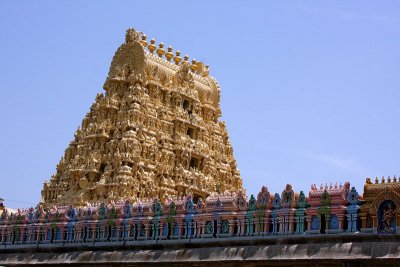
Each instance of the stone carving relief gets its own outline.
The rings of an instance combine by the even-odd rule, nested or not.
[[[155,56],[151,47],[141,40],[144,34],[128,28],[125,38],[125,43],[120,46],[114,55],[104,87],[106,93],[97,95],[94,103],[85,117],[57,166],[56,173],[43,186],[41,203],[47,208],[55,204],[81,206],[103,202],[123,202],[128,199],[133,203],[138,201],[158,198],[161,202],[170,197],[185,196],[194,191],[194,198],[205,198],[214,192],[238,191],[242,189],[242,183],[224,122],[218,122],[219,115],[214,105],[199,96],[209,92],[220,92],[216,81],[208,82],[206,75],[201,78],[195,66],[186,59],[176,66],[159,56]]]

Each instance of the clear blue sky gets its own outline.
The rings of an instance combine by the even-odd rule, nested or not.
[[[160,41],[210,65],[212,75],[218,79],[222,88],[221,106],[247,193],[256,195],[262,185],[267,185],[272,193],[282,191],[286,183],[291,183],[295,191],[308,191],[312,183],[341,182],[348,181],[362,193],[365,177],[400,175],[400,74],[400,1],[164,1],[2,1],[0,3],[0,75],[1,79],[0,184],[0,195],[9,207],[25,207],[38,202],[44,180],[49,179],[78,126],[104,83],[113,54],[124,39],[125,29],[133,27]]]

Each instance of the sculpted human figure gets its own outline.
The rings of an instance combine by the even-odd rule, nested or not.
[[[282,193],[282,198],[284,203],[291,204],[293,200],[294,194],[293,189],[292,191],[292,186],[289,184],[287,184],[284,191]]]
[[[390,204],[384,209],[383,218],[381,222],[384,228],[384,230],[388,230],[391,229],[391,223],[395,215],[395,213],[393,209],[391,204]]]

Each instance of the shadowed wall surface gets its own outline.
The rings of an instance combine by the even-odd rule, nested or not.
[[[168,266],[208,266],[212,265],[227,266],[320,266],[399,266],[400,249],[398,236],[380,236],[364,234],[351,236],[334,235],[309,237],[300,236],[284,237],[265,237],[242,239],[232,238],[221,240],[214,239],[149,241],[138,245],[133,242],[117,243],[111,245],[106,243],[78,244],[45,244],[34,246],[13,246],[9,248],[3,246],[0,250],[0,264],[5,266],[45,264],[49,265],[58,264],[86,266],[92,265],[103,266],[143,266],[147,265]]]

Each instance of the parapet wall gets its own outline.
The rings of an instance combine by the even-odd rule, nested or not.
[[[367,224],[369,221],[360,215],[360,206],[366,205],[354,188],[350,189],[350,184],[312,187],[307,198],[303,192],[295,193],[288,184],[282,193],[271,196],[267,188],[263,187],[257,197],[252,196],[248,199],[242,192],[210,196],[204,201],[200,199],[193,200],[192,196],[161,202],[157,199],[131,204],[128,200],[124,203],[99,203],[80,208],[69,206],[55,206],[47,211],[40,206],[12,214],[5,209],[0,218],[0,243],[9,246],[21,244],[28,245],[64,243],[124,242],[129,241],[141,242],[151,240],[173,240],[188,239],[246,237],[293,235],[320,235],[341,233],[350,235],[359,232],[389,235],[399,233],[398,206],[395,200],[385,198],[373,217],[378,223]]]
[[[149,265],[166,266],[255,266],[338,266],[342,267],[359,266],[367,267],[372,266],[399,266],[400,249],[399,248],[399,235],[386,236],[360,233],[353,235],[346,235],[336,234],[307,236],[309,235],[243,237],[166,240],[131,241],[82,243],[59,243],[47,244],[39,243],[35,246],[17,245],[0,247],[0,265],[36,265],[45,264],[88,266],[145,266]]]

